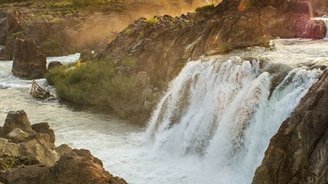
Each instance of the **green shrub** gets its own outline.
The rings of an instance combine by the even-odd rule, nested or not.
[[[103,61],[96,61],[81,63],[71,66],[63,66],[52,69],[46,75],[46,79],[50,84],[54,84],[58,95],[60,98],[66,101],[83,106],[91,106],[104,111],[112,113],[122,118],[133,120],[140,120],[140,116],[142,116],[149,111],[145,112],[144,103],[144,99],[151,98],[152,94],[147,94],[151,97],[143,97],[143,88],[133,72],[136,66],[134,60],[130,59],[126,59],[121,64],[119,68],[123,68],[129,73],[123,73],[119,72],[116,66],[110,61],[105,62]]]

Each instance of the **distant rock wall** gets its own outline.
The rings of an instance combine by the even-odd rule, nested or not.
[[[284,121],[278,132],[271,140],[261,165],[256,171],[253,181],[253,184],[310,184],[324,184],[328,182],[328,108],[328,70],[325,70],[318,82],[312,86],[308,93],[301,101],[291,117]]]

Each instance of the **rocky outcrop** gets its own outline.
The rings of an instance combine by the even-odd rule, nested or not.
[[[127,184],[122,178],[115,177],[105,170],[101,161],[95,157],[91,155],[90,151],[86,150],[73,150],[65,144],[55,147],[55,138],[54,131],[50,128],[48,123],[45,122],[31,125],[24,111],[10,111],[7,116],[4,127],[0,128],[1,132],[0,145],[0,183],[13,184],[38,184],[42,183],[49,184],[64,184],[68,183],[75,184]]]
[[[328,100],[328,70],[325,70],[318,82],[310,89],[308,93],[301,101],[296,109],[288,119],[283,122],[278,132],[271,140],[261,165],[256,171],[253,181],[253,184],[310,184],[322,184],[328,182],[328,112],[327,108]]]
[[[327,30],[327,28],[325,22],[321,20],[311,20],[307,23],[306,28],[304,35],[305,38],[318,39],[322,39],[326,36]]]
[[[135,23],[130,25],[123,31],[98,55],[98,59],[103,60],[110,57],[119,68],[126,58],[131,58],[137,61],[138,68],[149,75],[152,80],[150,85],[161,88],[160,84],[167,84],[180,70],[187,61],[191,59],[198,59],[200,56],[224,53],[236,49],[259,45],[260,46],[268,46],[269,40],[276,37],[285,38],[305,37],[319,39],[325,36],[326,29],[322,21],[310,21],[311,9],[308,4],[303,1],[299,1],[275,0],[271,1],[259,0],[225,0],[216,6],[207,6],[197,9],[195,13],[190,13],[179,17],[163,16],[158,16],[151,19],[139,19]]]
[[[127,184],[124,180],[120,178],[112,176],[109,172],[105,171],[103,168],[102,162],[98,159],[92,156],[88,150],[74,150],[70,152],[65,154],[64,154],[54,166],[50,167],[43,167],[39,165],[32,165],[18,168],[13,171],[8,171],[0,173],[0,181],[10,184],[38,184],[42,183],[51,184],[64,184],[68,183],[73,184]]]
[[[36,43],[32,40],[27,39],[27,40],[20,39],[16,39],[14,45],[14,49],[13,62],[12,71],[15,76],[20,77],[31,79],[39,78],[43,77],[43,76],[46,71],[46,57],[42,54],[40,49],[36,46]]]
[[[3,127],[3,133],[6,134],[7,134],[14,130],[14,129],[18,128],[25,132],[33,132],[31,125],[25,112],[21,110],[22,111],[10,111],[7,116]]]
[[[55,151],[55,138],[53,130],[48,127],[50,126],[46,123],[34,124],[32,127],[25,112],[23,111],[10,111],[7,116],[4,125],[1,129],[2,131],[0,141],[0,155],[5,155],[13,157],[20,157],[24,156],[37,161],[41,164],[48,166],[52,165],[58,160],[60,155]]]

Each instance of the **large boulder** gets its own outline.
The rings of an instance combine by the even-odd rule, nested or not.
[[[3,133],[6,134],[7,134],[13,131],[14,129],[18,128],[26,132],[34,132],[31,127],[31,124],[29,120],[25,111],[21,110],[19,111],[10,111],[7,115],[3,128]]]
[[[0,181],[10,184],[37,184],[41,183],[52,184],[64,184],[68,183],[73,184],[126,184],[127,182],[120,178],[112,176],[109,172],[105,171],[100,160],[92,156],[88,150],[74,150],[62,156],[58,162],[52,167],[41,167],[38,165],[36,165],[21,167],[17,169],[0,173]]]
[[[322,39],[326,36],[327,28],[325,22],[322,20],[309,20],[306,26],[306,31],[305,29],[304,36],[305,38],[318,39]]]
[[[20,77],[31,79],[40,78],[42,78],[44,74],[46,71],[46,57],[42,54],[40,49],[36,45],[35,41],[28,39],[25,40],[21,39],[16,39],[14,44],[13,63],[12,71],[15,76]]]
[[[278,132],[271,140],[261,165],[257,169],[253,180],[253,184],[300,184],[323,184],[328,182],[328,112],[327,108],[328,100],[328,70],[325,70],[318,82],[311,88],[306,96],[302,100],[290,117],[283,122]]]

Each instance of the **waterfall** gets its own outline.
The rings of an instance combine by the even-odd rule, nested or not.
[[[244,61],[238,57],[233,57],[225,61],[217,58],[213,58],[206,61],[197,61],[189,62],[172,82],[153,114],[146,131],[146,139],[152,147],[152,153],[167,153],[173,157],[180,157],[191,156],[196,157],[195,161],[201,162],[203,167],[212,173],[213,183],[251,183],[254,172],[262,160],[270,139],[277,131],[283,121],[288,117],[311,86],[322,73],[318,70],[308,70],[304,68],[295,68],[290,70],[288,74],[283,76],[276,86],[272,87],[275,73],[265,72],[263,64],[256,61]]]

